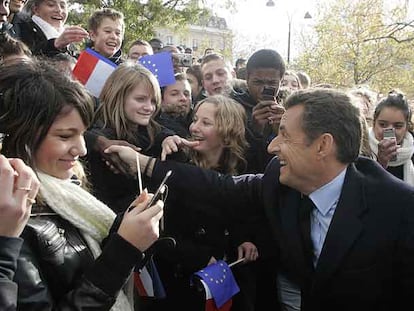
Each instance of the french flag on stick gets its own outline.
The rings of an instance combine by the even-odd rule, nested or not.
[[[98,98],[105,83],[105,82],[112,72],[116,69],[117,65],[91,49],[88,48],[81,53],[75,66],[73,70],[73,76],[80,81],[93,96]]]
[[[134,271],[134,283],[140,297],[148,297],[157,299],[161,299],[166,297],[166,293],[155,264],[152,257],[142,269],[138,271]]]

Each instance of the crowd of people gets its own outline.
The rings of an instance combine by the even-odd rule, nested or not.
[[[165,44],[157,38],[148,41],[138,38],[123,52],[125,25],[123,13],[110,8],[99,9],[91,14],[86,28],[67,25],[68,5],[67,0],[0,0],[0,310],[127,310],[159,311],[171,309],[194,311],[205,309],[205,293],[191,280],[194,273],[220,260],[239,263],[231,268],[240,290],[232,299],[231,311],[292,310],[390,310],[409,305],[414,286],[413,260],[414,248],[414,145],[411,108],[404,93],[396,89],[380,96],[367,86],[337,89],[328,84],[315,84],[305,72],[288,68],[280,54],[274,49],[260,49],[232,64],[213,48],[206,49],[200,60],[194,57],[189,65],[179,59],[193,50]],[[105,82],[99,97],[94,97],[72,74],[82,44],[118,66]],[[161,87],[155,75],[137,62],[142,56],[171,52],[175,82]],[[150,261],[156,264],[166,297],[156,298],[141,297],[133,273],[139,273]],[[154,192],[168,171],[173,171],[161,198],[148,207]],[[173,245],[165,243],[163,237],[174,241]]]

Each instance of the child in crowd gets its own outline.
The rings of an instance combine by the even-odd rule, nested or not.
[[[106,8],[95,11],[89,19],[88,24],[88,29],[90,36],[91,44],[93,49],[100,54],[118,65],[123,62],[121,48],[122,45],[125,27],[123,13],[110,8]]]

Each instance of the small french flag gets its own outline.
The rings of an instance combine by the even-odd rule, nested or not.
[[[228,311],[231,309],[232,303],[232,299],[230,299],[223,304],[220,308],[217,307],[213,297],[209,288],[207,284],[202,280],[200,280],[201,284],[202,284],[205,291],[206,299],[205,307],[205,311]]]
[[[77,62],[73,70],[73,76],[81,82],[92,95],[98,98],[105,83],[105,82],[112,72],[116,69],[117,65],[91,49],[88,48],[80,54]]]
[[[155,264],[152,257],[143,268],[139,271],[134,271],[134,280],[135,286],[138,292],[139,296],[144,297],[149,297],[157,299],[161,299],[166,297],[166,293],[162,282]]]

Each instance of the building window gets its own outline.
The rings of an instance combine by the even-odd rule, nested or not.
[[[198,40],[197,39],[193,39],[193,51],[196,51],[198,48]]]
[[[173,45],[173,37],[171,36],[167,36],[166,39],[166,44],[171,45]]]

